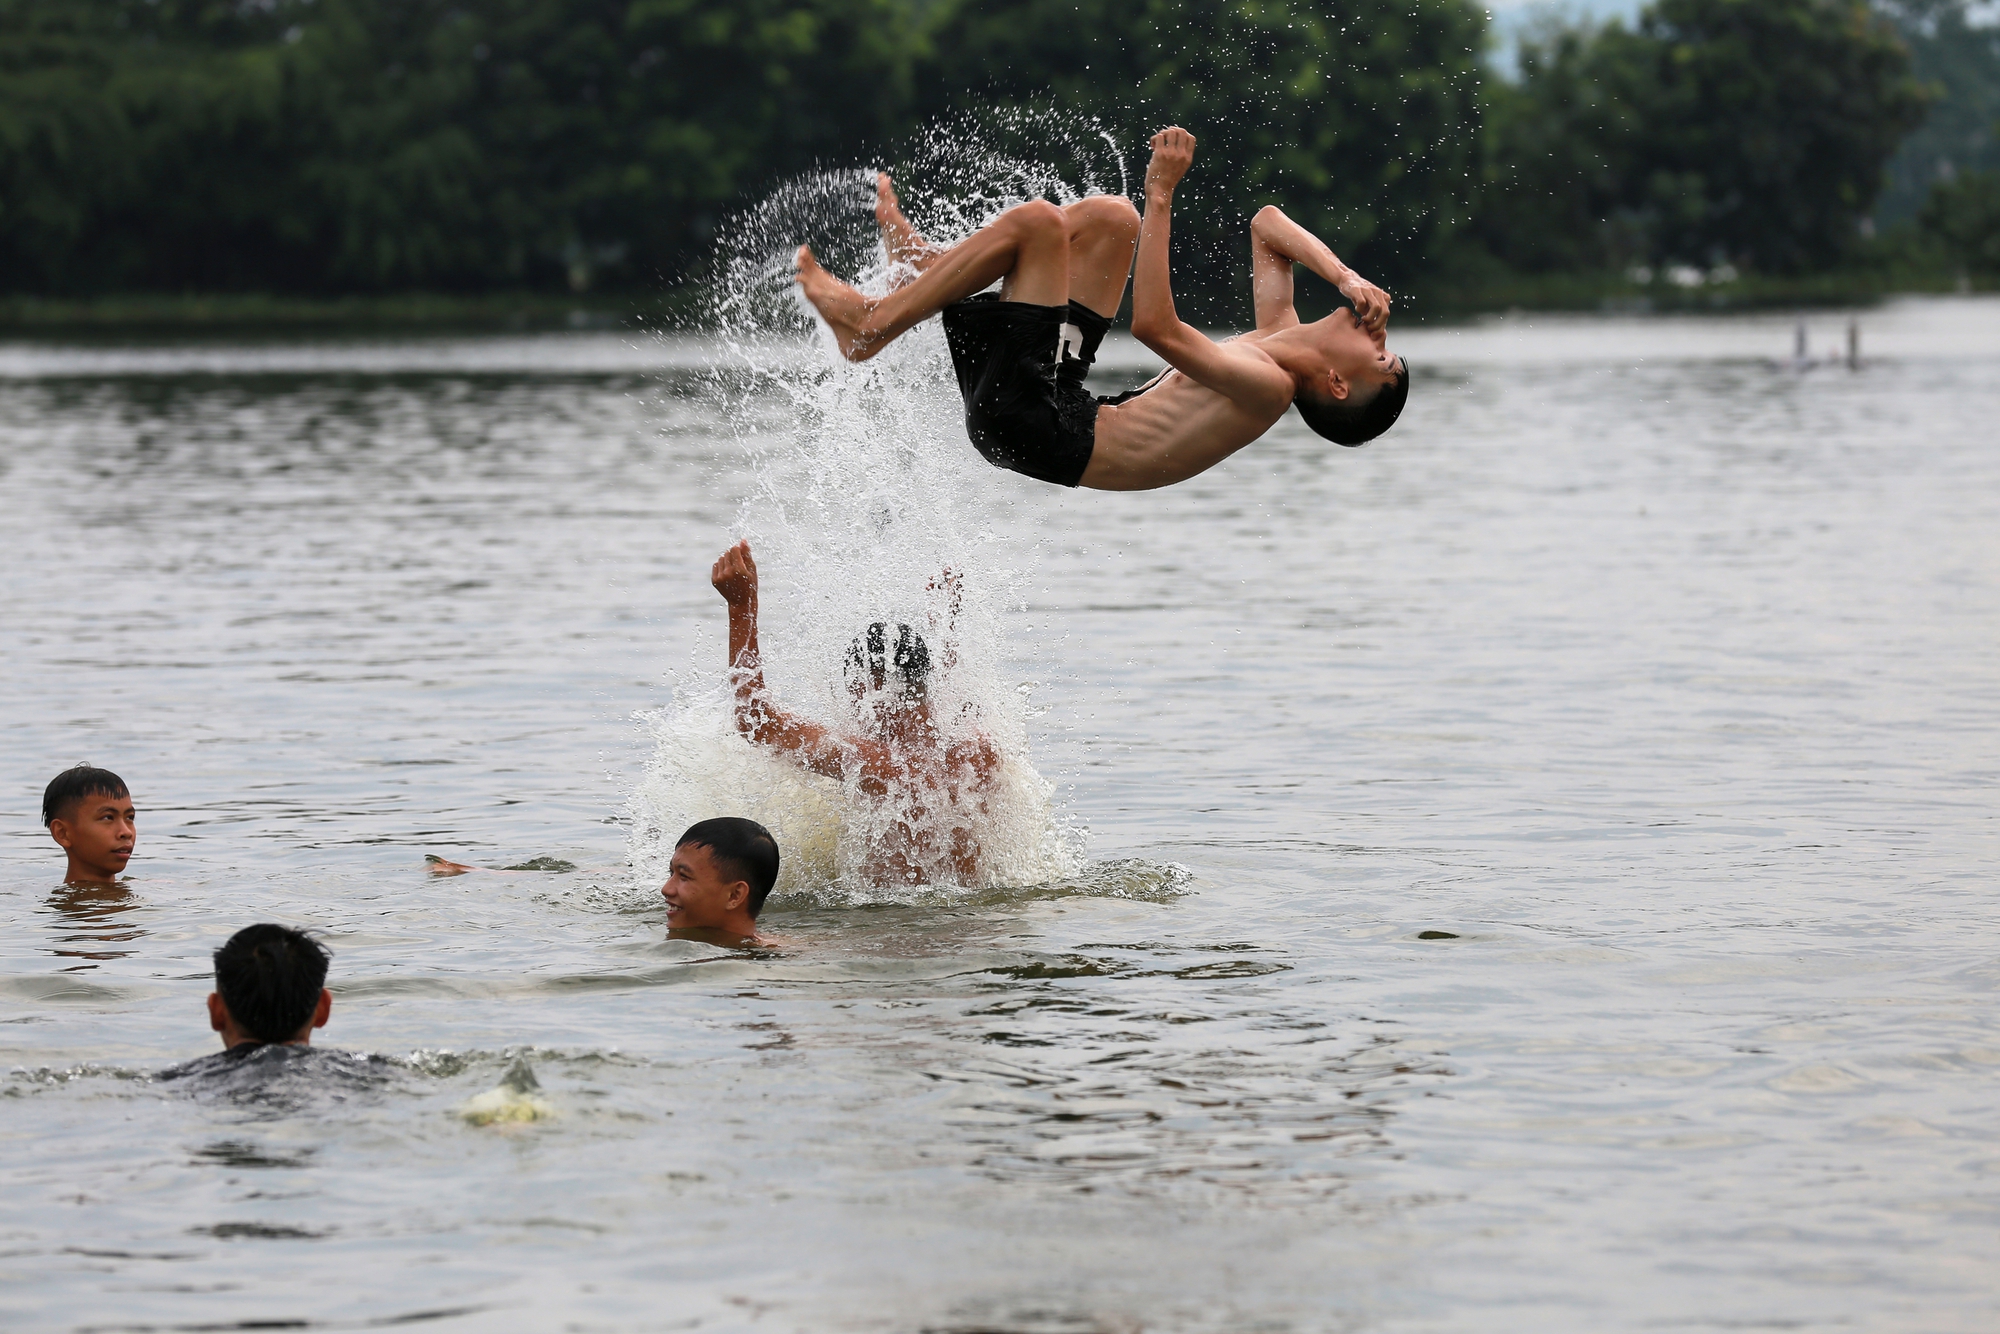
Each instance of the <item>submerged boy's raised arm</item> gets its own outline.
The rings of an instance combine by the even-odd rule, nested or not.
[[[729,656],[735,700],[735,717],[738,730],[753,742],[790,752],[809,769],[834,777],[842,776],[842,748],[827,730],[783,711],[770,700],[762,672],[757,629],[758,603],[758,575],[747,541],[740,541],[715,561],[710,580],[729,608]]]

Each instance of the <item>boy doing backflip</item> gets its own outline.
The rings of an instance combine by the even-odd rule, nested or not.
[[[1168,486],[1199,474],[1260,437],[1294,404],[1314,431],[1345,446],[1362,444],[1392,426],[1407,397],[1407,369],[1384,345],[1391,298],[1273,206],[1262,209],[1251,222],[1256,330],[1219,344],[1178,318],[1170,288],[1169,247],[1172,196],[1192,162],[1195,138],[1178,127],[1155,134],[1146,176],[1144,220],[1122,197],[1092,196],[1063,208],[1038,200],[1016,206],[959,245],[940,250],[918,236],[901,212],[886,174],[879,177],[877,215],[890,256],[917,270],[915,280],[883,297],[867,297],[829,275],[805,246],[797,252],[798,282],[849,360],[866,360],[913,326],[940,312],[965,404],[968,436],[989,462],[1052,483],[1108,490],[1141,490]],[[1122,299],[1128,270],[1133,280],[1132,333],[1171,367],[1137,391],[1094,399],[1082,383]],[[1337,286],[1354,304],[1312,324],[1301,323],[1293,307],[1293,263],[1301,263]]]

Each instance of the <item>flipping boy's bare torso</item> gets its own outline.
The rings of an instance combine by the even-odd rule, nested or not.
[[[1101,405],[1096,414],[1094,449],[1081,485],[1100,489],[1137,490],[1170,485],[1196,475],[1262,436],[1282,416],[1287,403],[1274,412],[1256,411],[1202,385],[1180,371],[1169,368],[1141,393],[1123,403]],[[1255,343],[1255,333],[1231,341],[1235,343]]]

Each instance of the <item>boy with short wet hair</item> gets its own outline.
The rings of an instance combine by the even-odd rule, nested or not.
[[[781,859],[775,838],[759,822],[737,817],[719,817],[698,822],[687,829],[677,843],[662,893],[669,907],[669,937],[702,940],[735,948],[766,943],[757,935],[756,920],[776,880]]]
[[[312,1031],[327,1024],[332,1000],[324,985],[331,957],[329,949],[303,931],[266,922],[241,929],[214,953],[216,988],[207,1001],[211,1026],[230,1053],[269,1044],[309,1047]]]
[[[117,774],[81,763],[57,775],[45,788],[42,810],[43,823],[68,858],[64,882],[70,884],[113,884],[125,869],[136,845],[136,812],[126,784]]]
[[[886,173],[878,177],[877,218],[889,256],[918,275],[884,297],[866,296],[827,273],[806,246],[796,253],[796,280],[848,360],[866,360],[916,324],[940,314],[964,402],[967,436],[988,462],[1050,483],[1106,490],[1145,490],[1177,484],[1212,467],[1263,435],[1294,405],[1310,429],[1340,445],[1361,445],[1394,425],[1408,396],[1408,368],[1385,345],[1391,297],[1341,261],[1328,246],[1271,205],[1250,222],[1256,329],[1219,343],[1178,317],[1171,289],[1169,251],[1172,196],[1194,159],[1194,136],[1173,126],[1154,136],[1145,181],[1145,216],[1123,197],[1091,196],[1061,208],[1040,199],[1017,205],[956,247],[940,248],[919,237],[901,211]],[[1083,382],[1124,295],[1128,270],[1132,273],[1132,335],[1168,363],[1169,369],[1136,391],[1093,399]],[[1293,308],[1293,269],[1300,263],[1335,285],[1354,305],[1307,325]]]

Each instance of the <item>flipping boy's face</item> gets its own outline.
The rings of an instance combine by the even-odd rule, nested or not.
[[[676,848],[670,866],[670,875],[662,891],[669,908],[669,928],[682,930],[726,927],[739,924],[736,919],[745,911],[751,887],[744,880],[727,876],[717,868],[709,849],[695,844],[684,844]]]
[[[1351,310],[1342,307],[1312,326],[1316,342],[1330,369],[1340,377],[1347,391],[1334,393],[1335,398],[1343,398],[1358,389],[1368,394],[1395,378],[1401,359],[1386,349],[1386,329],[1372,331],[1358,321]]]
[[[79,799],[69,813],[50,822],[51,837],[70,855],[72,872],[93,880],[110,882],[123,872],[134,850],[136,839],[136,811],[130,795],[90,794]]]

